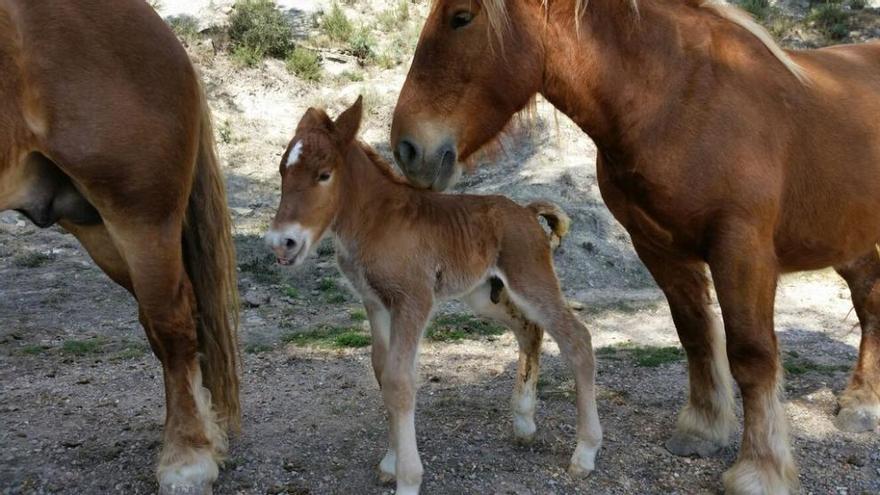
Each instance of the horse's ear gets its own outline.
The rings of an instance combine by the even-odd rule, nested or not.
[[[352,106],[339,115],[335,122],[336,129],[341,142],[347,145],[355,139],[358,133],[362,117],[362,96],[359,95],[357,99]]]
[[[297,127],[297,132],[305,129],[316,128],[323,128],[328,130],[332,130],[332,122],[325,112],[319,109],[313,107],[309,107],[301,119]]]

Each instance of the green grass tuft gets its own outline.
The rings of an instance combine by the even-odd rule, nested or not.
[[[198,19],[194,16],[183,14],[184,15],[171,16],[166,19],[167,24],[182,42],[187,43],[191,43],[198,39],[199,33],[199,28]]]
[[[15,257],[13,260],[13,264],[18,267],[25,268],[36,268],[41,266],[54,259],[55,256],[35,251],[32,251]]]
[[[748,12],[759,21],[765,21],[771,12],[771,6],[768,0],[739,0],[738,5],[744,10]]]
[[[371,342],[371,337],[363,332],[357,329],[349,327],[336,327],[325,325],[311,331],[290,333],[283,336],[282,340],[287,343],[299,346],[308,346],[328,348],[356,348],[369,346]]]
[[[657,367],[662,365],[681,361],[684,357],[684,353],[680,347],[669,346],[665,347],[655,346],[644,346],[636,345],[630,342],[597,348],[594,353],[600,357],[607,359],[619,359],[625,356],[632,358],[637,366],[642,367]]]
[[[349,312],[349,315],[352,321],[357,322],[362,322],[367,320],[367,315],[365,311],[358,309],[354,309]]]
[[[244,351],[249,354],[258,354],[268,352],[273,350],[273,346],[268,344],[262,343],[254,343],[252,344],[248,344],[244,347]]]
[[[478,318],[465,314],[449,314],[445,315],[437,316],[429,325],[425,334],[427,339],[438,342],[454,342],[469,339],[477,339],[487,336],[495,336],[503,334],[506,329],[504,327],[489,321]]]
[[[807,18],[811,22],[827,37],[833,40],[839,40],[845,38],[849,33],[849,13],[845,12],[840,4],[834,3],[821,3],[813,8],[810,12]]]
[[[66,354],[82,356],[82,355],[93,354],[101,352],[106,343],[106,339],[102,337],[95,337],[85,340],[70,339],[66,341],[62,344],[61,351]]]
[[[329,13],[325,14],[322,19],[321,26],[322,31],[332,40],[345,43],[349,41],[354,34],[355,30],[353,25],[339,5],[334,2]]]

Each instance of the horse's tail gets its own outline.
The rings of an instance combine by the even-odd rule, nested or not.
[[[239,303],[236,276],[236,261],[230,216],[227,206],[224,181],[219,167],[210,112],[204,89],[199,81],[200,107],[200,135],[194,177],[188,205],[183,235],[185,263],[193,286],[197,305],[197,332],[203,383],[210,392],[214,408],[221,426],[237,432],[240,427],[239,381],[238,372],[239,349],[237,333],[239,324]]]
[[[547,222],[551,230],[550,238],[551,248],[555,250],[561,243],[563,238],[568,234],[571,221],[567,214],[556,204],[546,201],[535,201],[526,206],[537,215],[544,218]]]

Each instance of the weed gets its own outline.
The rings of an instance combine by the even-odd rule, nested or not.
[[[833,40],[839,40],[847,36],[849,32],[849,14],[842,9],[841,5],[834,3],[822,3],[812,9],[808,16],[808,20],[814,24],[824,35]]]
[[[106,343],[106,339],[102,337],[96,337],[85,340],[79,340],[73,339],[65,341],[62,345],[61,351],[66,354],[82,356],[82,355],[93,354],[100,352]]]
[[[20,348],[20,353],[26,355],[38,355],[44,353],[50,349],[41,345],[27,345]]]
[[[43,253],[41,252],[33,251],[15,257],[13,260],[13,264],[18,267],[25,268],[36,268],[41,266],[54,259],[53,255]]]
[[[166,21],[172,30],[183,43],[191,43],[198,39],[199,31],[199,26],[198,19],[191,15],[183,14],[166,18]]]
[[[740,7],[748,12],[757,19],[762,21],[766,19],[771,11],[771,6],[768,0],[739,0],[738,3]]]
[[[684,358],[684,354],[681,348],[670,346],[663,347],[657,346],[640,346],[629,342],[597,348],[595,354],[606,359],[618,359],[625,355],[631,357],[639,367],[657,367],[661,365],[680,361]]]
[[[362,322],[367,320],[367,315],[365,311],[360,309],[354,309],[349,312],[350,319],[355,322]]]
[[[287,297],[292,299],[296,299],[300,297],[299,291],[295,288],[288,285],[284,285],[281,289],[282,294]]]
[[[286,60],[286,69],[290,72],[305,80],[314,82],[319,81],[322,77],[322,67],[318,54],[305,48],[297,47],[288,56]]]
[[[288,333],[281,338],[284,342],[299,346],[306,346],[338,348],[355,348],[368,346],[371,342],[370,336],[357,329],[348,327],[335,327],[326,325],[310,331],[304,332]]]
[[[325,14],[322,19],[321,29],[331,40],[339,42],[348,42],[353,35],[355,30],[353,25],[339,5],[334,2],[329,13]]]
[[[222,122],[220,126],[218,126],[218,133],[219,139],[222,143],[227,144],[232,143],[232,130],[230,121],[227,119]]]
[[[374,58],[375,54],[373,47],[375,45],[375,41],[370,31],[367,27],[363,26],[355,32],[349,41],[348,51],[359,60],[362,62],[370,60]]]
[[[254,343],[252,344],[247,344],[244,349],[245,352],[251,354],[258,354],[268,352],[274,348],[271,345],[263,343]]]
[[[451,342],[460,341],[466,339],[478,339],[484,336],[496,336],[504,333],[505,327],[501,326],[489,321],[478,318],[465,314],[449,314],[436,317],[429,325],[425,335],[429,340],[441,342]]]

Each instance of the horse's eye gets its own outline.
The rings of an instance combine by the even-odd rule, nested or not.
[[[318,182],[324,182],[328,181],[331,177],[331,173],[328,171],[324,171],[319,174],[318,178]]]
[[[459,29],[464,27],[468,25],[472,21],[474,16],[471,12],[465,11],[460,11],[455,13],[451,19],[451,27],[454,29]]]

